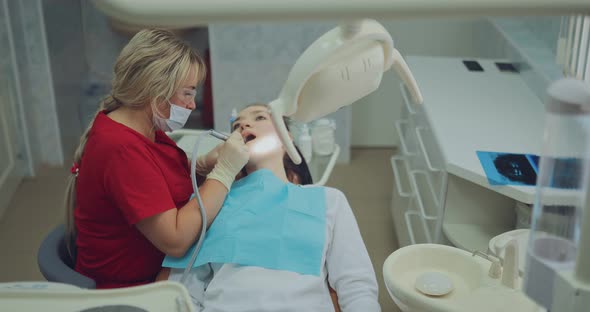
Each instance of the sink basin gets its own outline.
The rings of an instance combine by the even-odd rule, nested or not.
[[[402,311],[421,311],[425,312],[452,311],[543,311],[519,290],[511,289],[500,284],[500,280],[488,277],[488,272],[490,265],[489,261],[479,257],[473,257],[469,252],[453,247],[435,244],[417,244],[398,249],[387,258],[383,267],[384,281],[389,294]],[[415,286],[417,277],[429,272],[438,272],[449,278],[453,285],[453,290],[446,295],[438,296],[429,296],[417,290]]]

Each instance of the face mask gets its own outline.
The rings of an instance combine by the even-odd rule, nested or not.
[[[159,116],[155,113],[153,115],[154,125],[155,123],[156,127],[163,131],[168,132],[176,130],[183,128],[190,115],[192,110],[175,105],[169,102],[171,106],[170,111],[170,118],[166,119]]]

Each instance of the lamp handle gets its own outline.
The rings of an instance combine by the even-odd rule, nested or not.
[[[301,164],[302,160],[295,147],[290,137],[284,121],[283,120],[284,113],[282,108],[284,107],[281,102],[279,98],[269,103],[271,114],[271,119],[273,123],[279,137],[287,153],[295,165]]]
[[[417,83],[412,73],[407,64],[398,50],[394,48],[392,51],[392,59],[393,61],[392,66],[401,78],[409,90],[415,103],[419,104],[423,104],[423,98]]]

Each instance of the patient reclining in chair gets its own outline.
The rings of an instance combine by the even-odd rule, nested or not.
[[[311,185],[311,176],[304,160],[299,166],[291,162],[280,142],[270,118],[268,108],[261,103],[243,109],[232,125],[233,129],[241,132],[250,152],[250,157],[242,178],[234,182],[221,210],[209,228],[201,249],[185,283],[198,311],[336,311],[381,311],[377,301],[378,289],[375,274],[352,211],[343,193],[334,188]],[[162,266],[169,269],[169,280],[179,281],[194,251],[194,246],[181,258],[166,257]],[[331,294],[332,288],[338,296],[335,303]]]

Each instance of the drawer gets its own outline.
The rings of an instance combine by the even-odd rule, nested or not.
[[[443,196],[446,190],[447,175],[444,161],[441,150],[438,145],[430,129],[422,127],[417,127],[415,128],[418,149],[418,153],[416,156],[416,160],[411,163],[411,168],[424,171],[429,177],[437,196]]]
[[[445,170],[445,163],[443,158],[441,149],[439,147],[434,135],[428,127],[420,126],[416,126],[414,130],[415,134],[416,141],[418,149],[418,155],[424,162],[426,169],[431,172],[439,172]]]
[[[443,207],[444,203],[439,191],[435,189],[430,177],[427,172],[423,171],[413,170],[410,175],[410,179],[415,196],[415,207],[411,207],[419,213],[420,217],[424,219],[427,226],[426,230],[430,235],[431,242],[439,242],[443,215]]]
[[[402,97],[401,117],[412,121],[414,127],[420,126],[427,127],[428,123],[423,105],[415,103],[411,98],[411,97],[409,92],[404,83],[400,83],[400,90]]]
[[[406,111],[408,115],[412,115],[423,114],[424,112],[423,107],[419,104],[415,103],[412,99],[409,91],[406,86],[402,81],[399,86],[401,95],[402,95],[403,103],[402,111]]]
[[[431,235],[428,229],[428,225],[425,219],[421,216],[419,212],[414,210],[409,210],[404,215],[404,219],[409,240],[410,244],[432,243]]]
[[[414,156],[418,154],[419,150],[418,142],[416,135],[415,126],[412,119],[400,119],[395,121],[395,127],[398,134],[401,147],[400,151],[402,155],[407,156]]]
[[[408,157],[404,156],[397,155],[390,158],[394,179],[394,184],[395,188],[394,193],[401,197],[407,198],[412,197],[414,192],[412,188],[412,184],[410,180],[410,169],[408,163]]]
[[[411,244],[404,219],[404,214],[409,209],[414,192],[412,186],[409,175],[409,168],[407,156],[397,155],[390,158],[394,179],[394,183],[392,191],[391,209],[391,213],[399,246],[401,247],[406,246]]]

